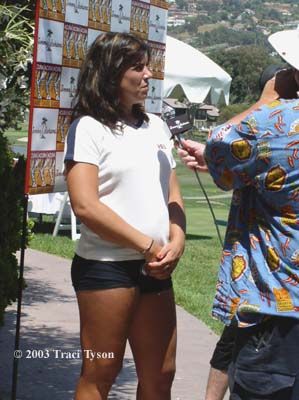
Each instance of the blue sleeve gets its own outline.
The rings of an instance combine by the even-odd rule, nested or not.
[[[209,170],[217,186],[224,190],[229,190],[243,187],[247,185],[252,184],[257,172],[256,157],[256,135],[250,131],[253,129],[249,118],[238,125],[230,125],[226,124],[215,128],[210,134],[207,143],[205,155]]]
[[[279,164],[282,159],[285,159],[289,150],[288,140],[293,140],[292,137],[297,128],[292,126],[299,122],[299,113],[298,100],[286,100],[280,99],[268,104],[263,105],[252,112],[238,125],[223,124],[210,132],[206,148],[206,160],[211,174],[216,184],[224,190],[228,190],[240,188],[250,184],[256,183],[261,178],[261,174],[266,173],[275,163]]]

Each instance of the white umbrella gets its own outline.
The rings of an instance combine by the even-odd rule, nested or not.
[[[168,97],[176,86],[180,85],[185,93],[189,101],[193,103],[203,103],[210,91],[212,104],[217,104],[223,92],[226,104],[229,104],[229,92],[232,78],[223,69],[201,52],[191,46],[169,36],[167,36],[166,44],[165,67],[164,92],[164,97]]]

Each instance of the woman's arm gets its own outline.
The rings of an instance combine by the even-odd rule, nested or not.
[[[139,231],[123,220],[120,216],[107,206],[100,201],[98,195],[98,167],[92,164],[77,162],[68,162],[66,175],[71,204],[75,214],[87,227],[103,239],[117,244],[121,246],[134,249],[142,253],[151,246],[148,252],[146,251],[145,257],[148,261],[154,259],[156,255],[160,250],[161,246],[155,242],[151,245],[153,239]]]
[[[170,177],[169,188],[169,198],[168,207],[169,211],[170,231],[169,243],[164,246],[158,254],[157,257],[160,261],[154,261],[149,263],[147,268],[148,274],[160,279],[165,279],[171,275],[184,251],[185,241],[186,222],[183,202],[175,170],[173,170]]]
[[[176,243],[181,249],[181,255],[183,254],[184,248],[185,239],[186,223],[183,200],[180,192],[180,188],[175,170],[173,170],[170,177],[169,194],[169,200],[168,207],[169,211],[170,229],[170,242]]]

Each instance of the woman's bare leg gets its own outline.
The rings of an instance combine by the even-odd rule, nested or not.
[[[129,339],[135,361],[139,384],[138,382],[137,400],[167,400],[171,399],[171,388],[175,373],[176,339],[176,315],[173,290],[167,290],[160,293],[141,294],[130,330]]]
[[[106,400],[110,389],[121,368],[129,329],[139,296],[139,291],[135,288],[119,288],[113,289],[82,291],[77,293],[80,315],[82,357],[83,361],[81,375],[76,389],[75,400]],[[113,354],[114,358],[102,358],[103,353],[109,353]],[[92,361],[93,353],[94,357]]]

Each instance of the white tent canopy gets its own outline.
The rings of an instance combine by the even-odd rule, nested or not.
[[[193,103],[203,103],[210,92],[211,104],[217,104],[223,93],[226,105],[229,103],[229,94],[231,79],[230,75],[227,73],[214,62],[202,53],[191,46],[171,37],[167,36],[166,44],[165,67],[164,92],[164,97],[169,97],[176,86],[180,85],[185,93],[189,101]]]

